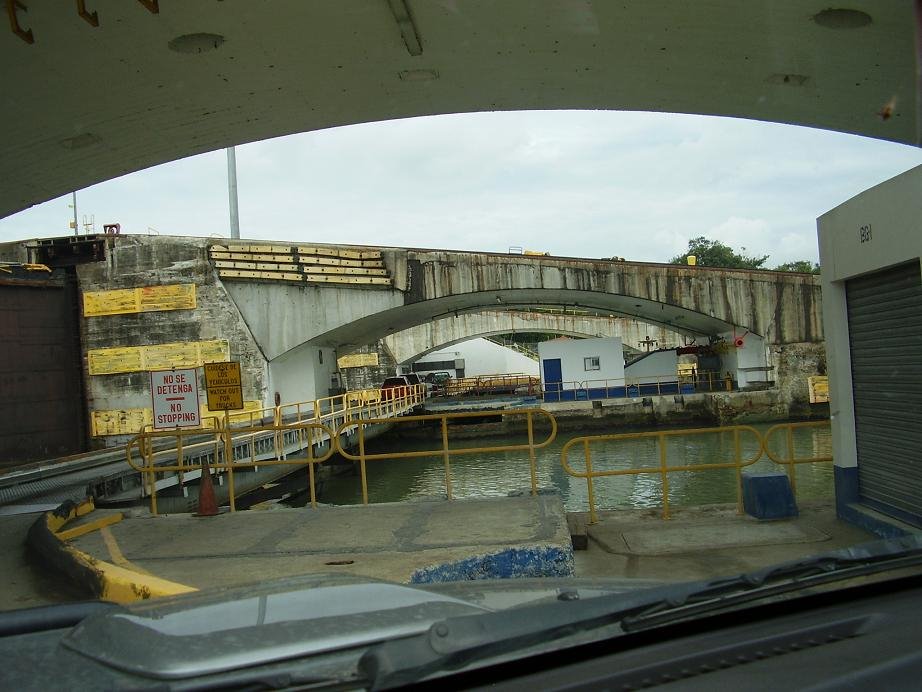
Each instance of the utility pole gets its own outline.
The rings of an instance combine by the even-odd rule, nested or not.
[[[230,223],[230,237],[235,240],[240,238],[237,184],[235,147],[227,147],[228,188]]]
[[[76,191],[72,192],[73,221],[73,225],[75,238],[79,235],[79,228],[77,220],[78,218],[77,212]]]

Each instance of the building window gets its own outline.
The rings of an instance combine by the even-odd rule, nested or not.
[[[600,370],[600,356],[595,356],[591,357],[584,357],[584,371]]]

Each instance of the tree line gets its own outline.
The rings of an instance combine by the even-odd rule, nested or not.
[[[687,264],[687,257],[693,254],[696,258],[696,264],[701,266],[740,269],[771,269],[765,265],[770,255],[758,256],[747,256],[718,241],[707,239],[704,235],[688,240],[688,251],[669,260],[671,264]],[[799,260],[781,264],[773,268],[776,271],[799,272],[817,274],[821,271],[818,264],[807,260]]]

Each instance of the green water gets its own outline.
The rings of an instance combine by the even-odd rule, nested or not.
[[[451,457],[451,481],[454,498],[504,496],[511,492],[531,489],[528,451],[496,451]],[[445,465],[440,455],[424,458],[371,461],[367,463],[369,502],[376,503],[445,496]],[[672,507],[736,502],[736,472],[729,469],[669,473],[669,499]],[[596,479],[593,486],[598,509],[661,507],[662,476],[658,473]],[[587,511],[587,480],[566,474],[561,464],[561,447],[580,432],[565,432],[546,448],[536,450],[538,486],[557,489],[568,511]],[[732,461],[734,448],[733,434],[723,433],[669,439],[667,460],[670,466],[691,466]],[[658,468],[660,458],[657,440],[651,438],[616,443],[601,443],[592,446],[593,469]],[[833,498],[833,465],[828,462],[797,466],[797,499]],[[327,480],[320,500],[330,504],[355,504],[361,502],[361,482],[358,475],[346,475]],[[797,457],[831,455],[831,436],[828,428],[804,428],[795,430],[795,448]],[[385,436],[368,444],[368,452],[434,450],[441,446],[437,432],[427,439]],[[528,437],[519,435],[451,440],[450,449],[524,444]],[[583,449],[579,444],[569,450],[569,465],[579,472],[585,468]],[[744,459],[753,456],[759,445],[751,435],[739,436]],[[782,470],[764,457],[746,469],[747,473]],[[772,437],[772,448],[780,451],[783,434]],[[763,434],[771,425],[753,425]],[[543,434],[536,434],[536,440],[544,439]],[[611,433],[627,432],[621,428]]]

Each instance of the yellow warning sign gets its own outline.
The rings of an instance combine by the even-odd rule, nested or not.
[[[810,376],[808,380],[809,397],[810,403],[822,403],[829,402],[829,393],[828,376]]]
[[[135,408],[133,409],[97,410],[91,412],[92,436],[137,434],[146,425],[152,425],[153,420],[151,408]]]
[[[226,362],[204,363],[207,402],[208,408],[212,411],[240,410],[244,408],[241,379],[240,362]]]
[[[198,367],[209,361],[226,361],[229,357],[229,345],[227,340],[212,340],[197,342],[179,342],[146,346],[92,349],[87,352],[88,370],[90,375],[97,375],[150,370],[162,370],[176,368]]]
[[[135,408],[132,409],[96,410],[91,412],[91,427],[93,436],[120,435],[131,435],[139,433],[144,426],[153,427],[153,413],[151,408]],[[244,413],[229,414],[230,423],[250,423],[251,416],[248,412],[258,412],[264,407],[260,400],[246,400],[243,407]],[[224,411],[211,411],[203,402],[200,411],[202,427],[210,429],[215,427],[215,417],[222,419],[227,415]],[[257,416],[251,420],[256,426],[262,422],[261,417]],[[271,410],[268,414],[271,423]]]
[[[337,364],[339,368],[347,368],[369,366],[378,366],[379,362],[378,353],[359,353],[357,354],[351,354],[343,356],[337,359]]]
[[[144,312],[192,309],[196,308],[196,284],[172,284],[170,285],[150,286],[126,289],[99,291],[88,291],[83,294],[84,317],[137,313]]]

